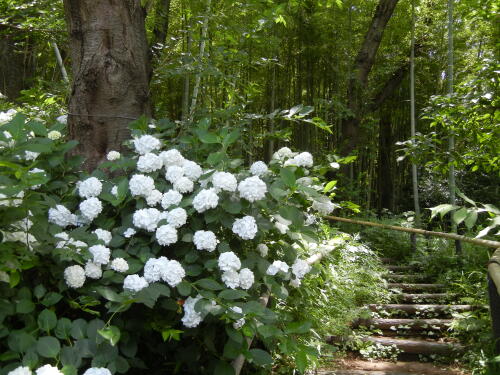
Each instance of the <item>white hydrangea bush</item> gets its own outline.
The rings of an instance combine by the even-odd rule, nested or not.
[[[277,151],[270,163],[259,161],[246,168],[235,162],[222,163],[212,158],[190,160],[191,151],[173,147],[155,135],[134,131],[130,143],[133,154],[108,153],[106,162],[90,176],[82,178],[75,188],[71,203],[54,205],[47,214],[48,220],[61,234],[58,240],[84,243],[77,250],[64,246],[66,264],[60,275],[70,293],[90,294],[104,301],[109,310],[123,313],[133,305],[142,304],[156,311],[167,310],[170,321],[169,326],[185,332],[225,322],[232,338],[260,334],[257,327],[263,324],[280,326],[283,322],[271,309],[257,304],[261,295],[268,293],[278,300],[287,298],[289,292],[300,286],[302,280],[312,269],[306,260],[312,253],[299,243],[306,238],[308,242],[319,242],[321,238],[317,225],[321,215],[329,214],[335,206],[322,192],[323,188],[317,178],[307,177],[314,166],[312,155],[306,152],[295,153],[286,148]],[[116,177],[108,177],[103,169],[115,171],[123,171]],[[307,185],[300,182],[307,178],[311,180]]]

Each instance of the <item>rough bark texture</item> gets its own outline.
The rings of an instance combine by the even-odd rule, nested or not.
[[[90,171],[103,160],[109,150],[121,150],[123,141],[130,135],[127,126],[130,121],[143,115],[149,116],[151,112],[149,97],[150,61],[144,23],[145,15],[139,0],[64,0],[65,11],[70,39],[73,79],[69,108],[68,124],[71,138],[81,142],[75,152],[86,157],[84,168]]]
[[[343,154],[346,155],[350,153],[357,147],[359,140],[359,127],[363,103],[363,95],[367,85],[368,80],[368,76],[373,66],[376,54],[380,45],[385,28],[392,15],[398,0],[380,0],[377,6],[369,28],[362,45],[357,55],[352,73],[349,79],[347,93],[348,107],[353,115],[342,122],[342,133],[344,141]]]

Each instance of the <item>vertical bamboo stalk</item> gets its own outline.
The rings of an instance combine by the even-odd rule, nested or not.
[[[57,62],[60,68],[62,76],[64,81],[68,83],[69,81],[68,75],[64,65],[63,62],[59,49],[56,42],[52,41],[51,43],[52,47],[53,47]]]

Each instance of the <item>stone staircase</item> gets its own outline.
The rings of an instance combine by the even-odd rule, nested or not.
[[[354,360],[346,361],[340,364],[341,369],[316,372],[323,375],[431,375],[456,375],[465,373],[458,370],[451,369],[446,366],[437,366],[430,363],[420,363],[419,359],[423,356],[431,359],[437,356],[445,356],[453,358],[466,350],[459,342],[451,340],[444,335],[445,331],[449,330],[453,320],[452,313],[471,311],[475,306],[452,304],[456,296],[446,293],[446,285],[432,283],[425,274],[408,265],[397,265],[392,259],[382,258],[387,270],[386,279],[388,288],[393,292],[390,304],[366,305],[371,312],[372,317],[368,319],[361,319],[353,323],[353,328],[362,328],[367,329],[371,332],[370,336],[357,339],[367,342],[384,346],[391,346],[397,348],[399,353],[397,362]],[[338,341],[332,337],[331,342]]]

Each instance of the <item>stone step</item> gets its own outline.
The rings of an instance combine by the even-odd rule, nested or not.
[[[379,371],[373,370],[375,371],[365,370],[357,370],[353,369],[351,370],[337,370],[321,372],[316,372],[316,374],[321,375],[415,375],[415,373],[404,372],[384,371]]]
[[[405,291],[430,291],[437,290],[445,288],[445,284],[439,284],[419,283],[388,283],[387,286],[391,289],[399,289]]]
[[[367,306],[371,311],[378,312],[384,311],[397,313],[399,311],[409,314],[413,314],[418,313],[422,314],[429,313],[448,314],[454,312],[462,312],[471,311],[475,309],[479,308],[479,306],[467,305],[457,305],[435,304],[371,304]]]
[[[456,343],[448,343],[418,339],[405,339],[386,337],[367,337],[362,339],[363,341],[386,346],[395,346],[404,353],[419,354],[428,354],[449,355],[463,352],[465,348],[461,345]]]
[[[439,331],[447,329],[452,323],[454,319],[385,319],[375,318],[373,319],[361,319],[356,321],[353,325],[355,327],[363,326],[370,328],[385,330],[391,330],[396,331],[400,330],[405,331],[415,331],[430,330]]]
[[[414,303],[432,301],[446,301],[454,298],[455,296],[451,294],[443,293],[419,293],[415,294],[407,293],[401,293],[399,294],[395,294],[392,296],[394,301],[401,302],[410,302]]]
[[[387,270],[394,271],[404,271],[413,270],[415,267],[407,265],[384,265],[384,266]]]
[[[393,258],[387,257],[380,257],[382,258],[378,258],[380,259],[382,263],[387,264],[395,264],[399,261]]]
[[[397,281],[407,281],[420,280],[424,280],[428,278],[428,276],[424,274],[396,274],[390,273],[383,276],[387,279]]]

